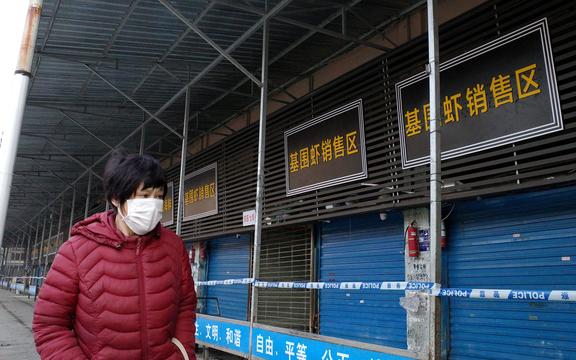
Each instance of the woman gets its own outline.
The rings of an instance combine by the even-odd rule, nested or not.
[[[42,359],[73,360],[90,359],[172,359],[195,359],[194,348],[196,297],[187,252],[182,241],[176,234],[160,225],[166,185],[165,175],[158,161],[149,156],[128,155],[115,157],[108,162],[104,176],[104,188],[107,200],[114,206],[114,210],[94,215],[80,222],[73,227],[70,239],[61,246],[43,285],[34,311],[33,328],[36,345]]]

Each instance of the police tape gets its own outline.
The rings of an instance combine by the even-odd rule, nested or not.
[[[430,293],[431,295],[444,297],[455,297],[462,298],[483,299],[506,300],[513,300],[520,301],[524,300],[533,301],[553,301],[576,302],[576,291],[572,290],[532,290],[510,289],[484,289],[462,288],[444,288],[442,289],[436,289]]]
[[[245,278],[241,279],[232,279],[222,280],[200,281],[195,283],[200,286],[235,285],[241,285],[252,284],[256,287],[263,288],[307,289],[330,289],[353,290],[365,290],[369,289],[380,290],[433,290],[439,288],[439,285],[429,282],[273,282],[261,281],[250,278]]]
[[[228,285],[240,285],[251,284],[254,282],[254,278],[244,278],[242,279],[235,279],[219,280],[201,281],[197,281],[195,284],[199,286],[207,286]]]
[[[263,288],[294,289],[310,289],[325,290],[329,289],[342,290],[371,290],[394,291],[421,291],[433,296],[478,299],[507,300],[520,301],[549,301],[576,302],[576,290],[533,290],[511,289],[485,289],[463,288],[441,288],[440,284],[436,284],[431,282],[273,282],[261,281],[250,278],[236,279],[204,281],[195,282],[199,286],[234,285],[247,285],[252,284],[256,287]]]
[[[299,289],[328,289],[351,290],[436,290],[440,285],[429,282],[271,282],[255,281],[254,286],[262,288],[276,288]]]

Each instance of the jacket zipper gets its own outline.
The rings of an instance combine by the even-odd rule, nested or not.
[[[140,314],[142,325],[141,332],[142,359],[148,359],[148,336],[147,331],[146,310],[145,287],[143,269],[142,260],[140,256],[142,242],[140,237],[137,243],[136,254],[138,266],[139,285],[140,295]]]

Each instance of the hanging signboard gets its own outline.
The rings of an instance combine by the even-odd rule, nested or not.
[[[167,185],[167,193],[165,194],[163,206],[163,215],[161,221],[163,226],[169,226],[173,224],[174,220],[174,183],[170,181]]]
[[[187,175],[184,179],[184,209],[183,220],[186,221],[210,216],[218,213],[218,196],[217,173],[217,164],[215,163]]]
[[[440,115],[442,159],[448,159],[539,136],[563,129],[560,105],[547,23],[546,18],[538,21],[479,47],[440,65]],[[428,74],[424,72],[396,84],[397,105],[403,168],[409,168],[429,163],[429,120],[430,115]]]
[[[367,174],[366,153],[364,135],[364,125],[362,99],[360,99],[309,121],[285,132],[284,138],[285,156],[286,191],[288,196],[366,178]]]

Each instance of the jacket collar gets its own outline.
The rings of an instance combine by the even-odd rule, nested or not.
[[[139,240],[144,244],[159,238],[161,231],[161,223],[152,231],[145,235],[125,236],[121,231],[117,229],[115,221],[117,214],[112,210],[96,214],[79,222],[73,226],[71,236],[80,235],[85,237],[100,244],[117,248],[122,247],[135,247]]]

